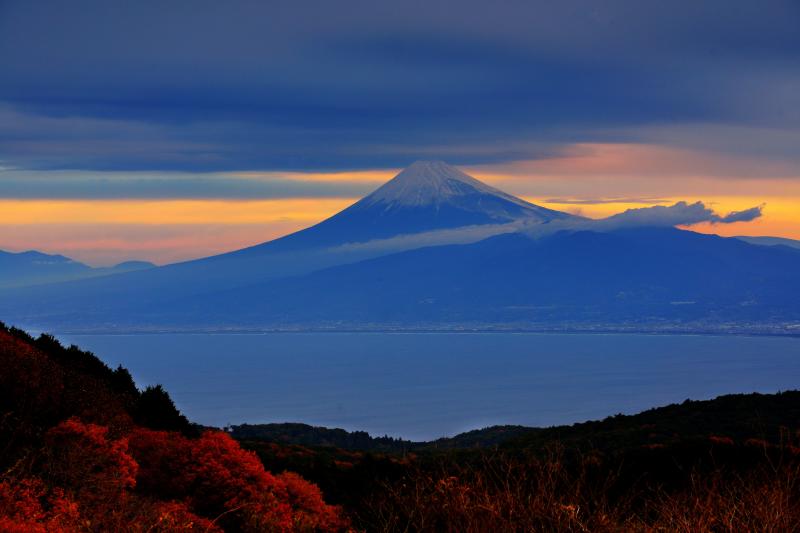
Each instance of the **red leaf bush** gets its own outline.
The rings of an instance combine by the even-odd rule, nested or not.
[[[279,531],[336,531],[347,527],[338,509],[324,503],[320,489],[296,475],[287,473],[275,476],[266,471],[254,453],[244,450],[228,434],[218,431],[207,431],[198,439],[191,439],[172,433],[139,428],[130,435],[130,449],[140,466],[137,481],[140,490],[185,502],[192,511],[206,517],[213,517],[227,529],[246,531],[274,530]]]

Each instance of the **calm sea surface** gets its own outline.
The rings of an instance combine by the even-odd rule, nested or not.
[[[61,340],[91,350],[109,364],[127,366],[140,386],[162,383],[191,420],[210,425],[291,421],[427,440],[493,424],[554,425],[599,418],[618,413],[630,413],[690,398],[705,399],[732,392],[769,392],[800,388],[800,339],[769,337],[682,336],[567,334],[465,334],[279,333],[253,334],[61,335]]]

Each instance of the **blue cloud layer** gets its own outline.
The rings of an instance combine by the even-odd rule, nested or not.
[[[185,1],[181,2],[29,1],[0,1],[0,165],[29,169],[170,170],[214,171],[244,169],[342,169],[401,166],[418,158],[445,158],[456,164],[474,164],[549,156],[570,142],[642,140],[644,128],[699,123],[795,132],[800,125],[800,37],[800,4],[794,1],[641,2],[636,0],[547,2],[417,1],[398,3],[356,1],[238,2]],[[786,150],[775,156],[797,158],[796,151]],[[680,144],[679,136],[661,140]]]

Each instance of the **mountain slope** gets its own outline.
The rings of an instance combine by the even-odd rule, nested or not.
[[[537,240],[519,234],[503,235],[467,245],[424,248],[315,272],[309,275],[204,296],[202,300],[175,303],[176,307],[195,310],[187,319],[225,324],[225,316],[236,316],[237,323],[255,326],[303,324],[334,325],[382,324],[389,325],[528,324],[628,323],[657,324],[664,321],[748,321],[781,322],[800,320],[800,254],[790,249],[750,245],[739,240],[668,228],[634,228],[601,233],[590,231],[565,231]]]

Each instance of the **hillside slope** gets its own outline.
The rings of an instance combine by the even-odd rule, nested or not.
[[[182,316],[189,323],[225,324],[225,316],[234,316],[236,324],[258,327],[315,324],[319,326],[412,325],[419,327],[500,324],[530,326],[594,324],[610,326],[626,324],[657,325],[695,322],[696,326],[746,322],[783,324],[800,319],[800,253],[789,248],[754,246],[741,241],[669,228],[632,228],[606,232],[565,231],[537,239],[518,234],[498,236],[473,244],[424,248],[315,272],[304,276],[211,294],[164,309],[164,324],[177,309],[192,310]]]
[[[178,411],[161,386],[138,391],[125,368],[112,370],[91,354],[74,347],[65,348],[48,335],[34,339],[21,331],[0,325],[0,531],[265,531],[339,531],[348,527],[339,510],[325,504],[317,487],[290,473],[271,475],[253,455],[241,449],[227,434],[192,426]]]

